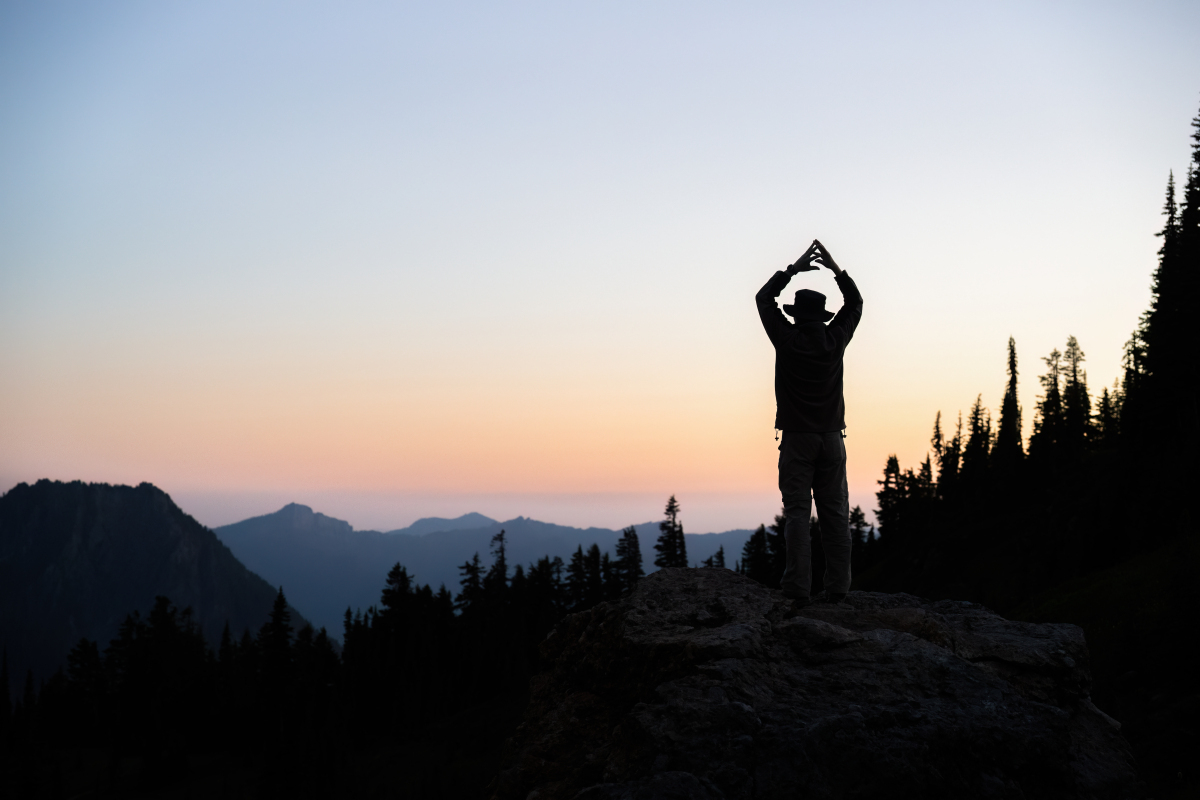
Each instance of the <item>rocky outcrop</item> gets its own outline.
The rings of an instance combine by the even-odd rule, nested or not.
[[[566,618],[541,646],[546,669],[534,679],[528,714],[510,742],[507,763],[492,784],[493,798],[605,800],[655,798],[1124,798],[1140,796],[1130,753],[1114,722],[1089,701],[1088,649],[1078,626],[1011,622],[976,604],[950,601],[929,602],[909,595],[854,592],[840,605],[813,605],[797,613],[779,592],[725,569],[665,569],[646,577],[631,596]]]

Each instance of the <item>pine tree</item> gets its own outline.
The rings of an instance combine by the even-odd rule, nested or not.
[[[622,593],[631,592],[639,579],[643,578],[642,556],[636,528],[631,526],[622,530],[622,535],[616,545],[616,554],[615,567],[622,589]]]
[[[901,471],[897,455],[889,455],[886,462],[882,480],[878,481],[880,488],[876,493],[878,510],[876,515],[879,522],[880,534],[890,537],[889,541],[899,541],[901,537],[901,518],[905,497]]]
[[[1019,469],[1024,457],[1022,434],[1021,410],[1018,398],[1018,380],[1017,357],[1014,339],[1010,336],[1008,343],[1007,371],[1008,379],[1001,405],[995,443],[991,456],[993,471],[999,481],[1003,484],[1010,483]]]
[[[852,547],[852,565],[857,557],[861,556],[866,545],[866,534],[868,526],[865,515],[860,506],[856,505],[850,512],[849,519],[849,525]]]
[[[260,630],[258,636],[258,648],[262,655],[264,680],[273,686],[282,686],[290,677],[292,654],[291,650],[293,629],[290,623],[290,614],[282,586],[280,586],[267,622]]]
[[[477,551],[472,559],[459,567],[461,589],[455,601],[456,608],[463,613],[480,610],[483,593],[483,586],[482,582],[483,570],[479,554]]]
[[[779,586],[786,567],[787,555],[787,548],[785,535],[787,520],[781,508],[781,513],[774,516],[773,523],[767,526],[767,542],[770,561],[770,574],[767,582],[771,587]]]
[[[660,568],[669,567],[687,567],[686,546],[682,524],[678,520],[679,506],[673,494],[669,499],[665,509],[665,520],[659,524],[660,534],[654,548],[658,554],[655,559],[654,564]]]
[[[381,595],[381,606],[385,617],[398,617],[405,610],[408,600],[412,593],[412,578],[398,561],[388,572],[385,581],[385,586]]]
[[[1085,358],[1084,354],[1075,337],[1069,335],[1063,357],[1063,372],[1064,382],[1062,395],[1063,415],[1063,453],[1068,460],[1077,460],[1087,448],[1091,437],[1091,401],[1086,382],[1086,373],[1081,366]]]
[[[1143,328],[1145,367],[1144,396],[1139,404],[1147,426],[1146,441],[1157,451],[1153,458],[1161,465],[1165,485],[1187,480],[1183,476],[1189,473],[1189,455],[1199,443],[1197,439],[1200,429],[1200,371],[1195,366],[1200,348],[1200,333],[1192,318],[1200,302],[1200,114],[1192,120],[1192,156],[1180,206],[1175,209],[1173,174],[1168,183],[1167,202],[1163,212],[1167,219],[1161,234],[1163,241],[1152,285],[1152,300]]]
[[[991,440],[991,425],[990,414],[982,405],[980,394],[972,407],[968,417],[968,438],[963,448],[961,472],[962,485],[969,494],[976,494],[988,485],[988,468]]]
[[[948,440],[944,438],[940,423],[940,410],[936,415],[931,444],[937,466],[936,495],[943,498],[950,498],[956,495],[962,452],[962,418],[959,413],[955,435]]]
[[[771,558],[768,545],[767,534],[765,525],[760,525],[758,529],[749,537],[744,545],[740,562],[741,572],[750,578],[764,584],[769,585],[772,572]]]
[[[700,565],[705,568],[725,568],[725,556],[722,544],[713,555],[703,560]]]
[[[584,594],[584,606],[590,608],[604,600],[604,583],[602,569],[602,555],[597,543],[593,543],[584,556],[585,581]]]
[[[1145,394],[1146,363],[1145,325],[1147,315],[1143,314],[1138,326],[1125,344],[1122,355],[1121,392],[1119,407],[1118,425],[1122,433],[1122,445],[1134,450],[1139,449],[1145,438],[1149,423],[1148,400]]]
[[[1092,424],[1092,428],[1095,434],[1095,443],[1097,447],[1107,449],[1115,447],[1119,441],[1120,431],[1120,395],[1118,384],[1114,382],[1114,391],[1110,393],[1106,386],[1103,390],[1098,403],[1095,417]]]
[[[498,608],[505,602],[508,585],[508,571],[506,553],[506,535],[503,529],[493,536],[490,543],[490,547],[493,557],[493,564],[484,577],[482,582],[483,592],[488,604],[493,608]]]
[[[606,550],[601,556],[600,565],[600,570],[603,586],[603,600],[615,600],[621,596],[624,586],[617,569],[615,561],[610,558],[609,554]]]
[[[580,610],[584,605],[586,600],[588,580],[587,571],[587,566],[582,545],[578,545],[576,550],[567,565],[566,572],[566,588],[571,608]]]
[[[1055,348],[1048,356],[1043,358],[1047,368],[1047,373],[1039,377],[1043,390],[1043,395],[1039,398],[1030,443],[1030,458],[1044,470],[1056,470],[1060,459],[1065,429],[1061,388],[1062,354]]]

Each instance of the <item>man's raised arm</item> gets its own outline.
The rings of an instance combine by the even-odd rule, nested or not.
[[[863,305],[863,298],[852,278],[843,270],[839,268],[835,261],[826,248],[818,241],[814,239],[814,244],[820,251],[818,262],[830,269],[835,274],[835,279],[843,296],[843,306],[829,324],[829,328],[837,328],[846,327],[851,337],[861,318]]]
[[[769,337],[774,341],[777,335],[789,328],[789,323],[777,304],[777,298],[797,272],[814,270],[818,268],[811,263],[817,255],[818,245],[815,239],[802,256],[784,270],[776,272],[756,294],[756,304],[761,321]]]

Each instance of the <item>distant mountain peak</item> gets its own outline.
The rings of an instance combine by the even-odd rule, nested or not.
[[[456,518],[427,517],[419,519],[406,528],[389,531],[387,535],[411,535],[420,536],[431,533],[450,531],[472,530],[498,524],[496,520],[476,512],[470,512]]]

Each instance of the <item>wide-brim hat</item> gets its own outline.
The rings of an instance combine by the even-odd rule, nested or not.
[[[827,322],[833,318],[834,314],[825,310],[825,304],[826,298],[824,294],[808,289],[803,289],[796,292],[794,304],[782,306],[783,310],[797,321],[816,321]]]

